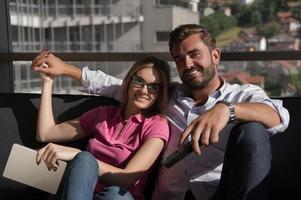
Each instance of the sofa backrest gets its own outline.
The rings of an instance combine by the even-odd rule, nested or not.
[[[0,186],[0,199],[47,199],[48,194],[7,179],[2,176],[3,172],[12,144],[17,143],[33,148],[40,148],[43,144],[35,140],[35,134],[37,114],[40,98],[40,94],[0,94]],[[272,199],[280,198],[285,199],[301,199],[301,133],[301,121],[299,122],[299,116],[301,112],[301,98],[288,98],[282,98],[285,107],[289,110],[291,119],[288,129],[283,133],[275,135],[271,138],[273,159],[272,158],[271,180],[272,184],[271,193]],[[59,122],[78,117],[86,111],[100,105],[105,105],[112,104],[116,105],[119,103],[112,99],[103,97],[93,96],[67,95],[54,95],[53,100],[54,117]],[[80,147],[83,149],[86,145],[87,140],[83,140],[66,144],[68,145]]]
[[[276,135],[271,138],[272,150],[272,159],[271,180],[272,184],[271,193],[271,199],[301,199],[301,133],[301,119],[299,122],[299,118],[301,115],[301,97],[286,97],[282,98],[278,98],[283,100],[284,107],[288,109],[290,114],[290,120],[289,127],[282,133]]]

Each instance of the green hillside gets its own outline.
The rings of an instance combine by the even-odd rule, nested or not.
[[[217,47],[221,48],[226,46],[228,44],[235,38],[236,38],[242,29],[243,28],[238,27],[234,27],[230,29],[229,30],[222,33],[218,35],[216,39],[217,45]]]

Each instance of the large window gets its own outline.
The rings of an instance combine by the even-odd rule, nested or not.
[[[168,53],[169,32],[174,28],[174,24],[189,23],[198,23],[208,28],[216,37],[217,45],[224,52],[268,52],[281,51],[285,54],[290,54],[290,51],[300,51],[300,39],[301,1],[290,1],[250,0],[246,1],[230,0],[225,1],[213,0],[200,0],[196,6],[197,1],[177,0],[158,0],[141,4],[142,0],[104,1],[97,0],[77,1],[66,0],[58,1],[46,1],[42,0],[22,1],[8,1],[10,8],[11,44],[12,52],[20,53],[25,52],[37,53],[45,47],[56,53],[88,52],[115,53],[117,58],[119,52],[137,53],[146,52],[157,52]],[[230,61],[222,62],[219,67],[221,74],[231,83],[249,83],[256,84],[262,87],[272,96],[290,96],[299,95],[299,78],[301,69],[300,58],[260,61],[253,58],[250,60],[235,62],[235,58]],[[14,92],[34,92],[39,91],[39,76],[30,70],[30,61],[13,62],[12,72],[14,80]],[[100,69],[112,75],[123,77],[131,63],[117,59],[116,62],[108,61],[102,62],[71,62],[81,67],[88,66],[94,69]],[[78,83],[61,76],[56,83],[55,93],[77,93],[80,87]],[[174,79],[179,80],[174,64],[172,61]]]
[[[169,38],[169,31],[159,31],[157,32],[156,33],[156,41],[159,42],[168,42]]]
[[[219,72],[228,82],[242,84],[246,84],[251,83],[259,86],[265,90],[269,96],[279,97],[280,96],[300,96],[301,92],[301,79],[300,62],[299,60],[293,61],[282,60],[280,61],[223,61],[219,66]]]
[[[300,35],[301,5],[301,1],[283,1],[259,0],[237,1],[216,1],[200,1],[199,8],[201,14],[200,17],[200,24],[209,28],[217,36],[218,46],[225,51],[264,51],[287,50],[299,50],[300,46]]]

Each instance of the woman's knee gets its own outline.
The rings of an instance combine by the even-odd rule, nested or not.
[[[96,160],[93,155],[88,152],[79,152],[74,158],[74,159],[69,162],[64,175],[60,191],[60,195],[62,195],[63,199],[75,199],[73,195],[76,195],[78,199],[82,199],[86,198],[88,199],[92,199],[94,188],[99,176],[98,164]]]
[[[99,172],[98,171],[98,164],[94,156],[90,153],[86,151],[81,151],[83,152],[78,153],[70,163],[70,166],[77,167],[84,170],[89,170],[90,172],[95,171]]]

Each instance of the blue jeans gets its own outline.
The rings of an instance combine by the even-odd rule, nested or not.
[[[108,186],[110,187],[105,187],[103,191],[99,193],[95,194],[93,200],[134,200],[134,199],[129,191],[121,187],[117,186]]]
[[[62,181],[58,193],[58,198],[65,200],[104,200],[108,199],[125,200],[131,200],[133,199],[130,193],[125,189],[121,188],[117,186],[106,187],[103,191],[98,194],[94,194],[94,190],[99,177],[99,169],[98,164],[96,160],[93,155],[88,152],[83,151],[76,155],[76,156],[73,160],[69,162],[67,167]]]
[[[265,200],[269,198],[269,180],[268,180],[272,157],[271,152],[270,140],[265,128],[262,124],[254,122],[250,122],[248,123],[240,123],[232,130],[227,144],[221,178],[216,192],[210,200]]]

